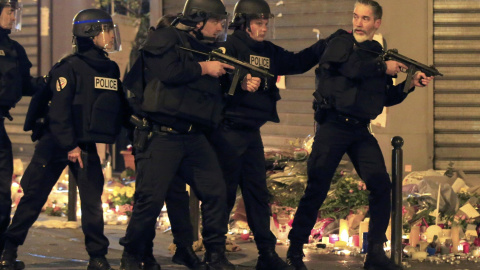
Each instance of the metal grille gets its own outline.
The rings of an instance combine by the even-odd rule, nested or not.
[[[436,78],[434,97],[434,122],[435,154],[434,163],[435,169],[446,169],[451,161],[456,169],[461,169],[470,174],[480,174],[480,30],[480,0],[464,0],[458,1],[434,0],[434,63],[445,76]]]

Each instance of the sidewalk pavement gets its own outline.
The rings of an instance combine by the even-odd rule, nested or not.
[[[63,270],[86,269],[88,258],[83,241],[84,237],[80,228],[75,229],[67,228],[45,228],[34,225],[31,229],[24,245],[18,248],[18,258],[26,263],[26,269],[43,270]],[[362,258],[357,256],[341,256],[330,254],[320,254],[312,250],[307,250],[305,260],[308,270],[317,270],[326,269],[330,270],[349,269],[363,269]],[[257,254],[256,245],[252,242],[240,240],[236,242],[242,250],[237,252],[227,253],[228,259],[237,266],[238,270],[255,269]],[[155,257],[161,265],[162,270],[186,269],[188,268],[171,263],[171,255],[168,250],[168,246],[172,243],[172,236],[170,232],[164,233],[158,230],[154,243],[154,253]],[[110,248],[107,257],[114,269],[119,269],[120,260],[123,249],[118,242],[125,232],[126,225],[105,225],[105,233],[110,241]],[[412,262],[411,270],[425,270],[429,269],[450,270],[480,269],[480,263],[464,262],[458,265],[424,263]],[[281,257],[285,258],[287,247],[279,245],[276,250]],[[42,214],[39,221],[53,218]],[[65,222],[67,218],[56,218]],[[200,252],[196,254],[200,257],[204,254]]]

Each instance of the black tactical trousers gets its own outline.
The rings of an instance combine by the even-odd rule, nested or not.
[[[224,245],[227,231],[226,198],[225,186],[215,152],[203,133],[175,134],[159,132],[154,132],[147,145],[145,150],[136,152],[137,181],[134,208],[125,236],[120,240],[120,244],[124,246],[128,253],[142,255],[145,251],[145,247],[149,247],[154,236],[152,230],[155,226],[156,222],[164,203],[168,189],[178,172],[191,176],[190,186],[202,202],[202,211],[203,241],[206,247]],[[187,218],[186,222],[191,222]]]
[[[4,242],[4,234],[10,222],[11,207],[12,203],[11,196],[11,189],[13,169],[13,162],[12,147],[11,142],[6,132],[4,124],[4,119],[0,117],[0,251],[3,250]]]
[[[222,169],[225,181],[227,185],[227,203],[228,207],[227,212],[229,215],[235,204],[238,185],[240,186],[246,210],[248,224],[254,235],[258,250],[274,248],[276,243],[276,238],[270,230],[270,222],[271,212],[269,204],[269,193],[267,188],[264,149],[259,129],[232,129],[221,125],[211,136],[210,140],[214,146]]]
[[[189,195],[186,189],[186,181],[190,183],[191,177],[181,174],[176,176],[170,186],[166,196],[166,201],[165,201],[171,226],[172,233],[174,238],[173,241],[177,246],[184,247],[191,246],[193,243],[193,227],[191,223],[189,212]]]
[[[189,209],[190,205],[189,204],[190,199],[189,194],[186,190],[186,179],[193,179],[190,177],[176,175],[169,188],[166,194],[165,202],[173,236],[173,243],[177,245],[177,247],[187,247],[193,245],[193,227],[190,220]],[[153,242],[156,232],[155,226],[150,231],[151,241],[146,243],[146,249],[144,252],[146,256],[153,253]],[[136,189],[139,182],[137,178],[136,183]]]
[[[334,114],[327,115],[326,121],[318,126],[310,157],[307,164],[308,181],[304,196],[301,198],[289,236],[290,241],[300,243],[306,243],[317,218],[319,209],[327,196],[334,173],[343,155],[347,153],[360,177],[366,184],[367,188],[370,192],[369,201],[370,221],[368,239],[369,243],[382,243],[387,240],[385,234],[389,222],[391,207],[391,182],[387,171],[382,153],[377,141],[369,132],[366,124],[348,124],[352,121],[341,121]]]
[[[44,204],[45,204],[52,189],[62,172],[65,166],[69,165],[78,186],[81,203],[82,217],[81,216],[82,227],[85,237],[86,250],[90,256],[101,256],[107,254],[109,244],[108,240],[104,235],[104,225],[102,204],[101,197],[103,190],[104,180],[100,160],[94,143],[79,146],[83,151],[87,153],[87,160],[83,160],[84,167],[82,170],[78,163],[72,163],[67,160],[68,152],[59,148],[51,134],[47,133],[40,140],[36,146],[31,162],[27,168],[21,182],[24,194],[19,203],[11,224],[8,228],[6,235],[7,241],[12,244],[18,246],[23,244],[27,236],[28,231],[38,217]]]

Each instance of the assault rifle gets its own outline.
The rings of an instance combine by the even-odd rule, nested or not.
[[[403,55],[399,54],[397,49],[391,49],[384,52],[382,56],[384,61],[393,60],[404,64],[409,68],[406,70],[407,76],[403,92],[408,93],[413,76],[417,71],[423,72],[427,77],[434,76],[443,76],[443,74],[438,71],[434,66],[428,66],[407,57]]]
[[[270,73],[266,69],[252,65],[252,64],[239,60],[233,57],[229,56],[225,54],[219,49],[213,50],[208,53],[206,53],[191,49],[183,47],[179,47],[180,49],[188,51],[194,53],[202,55],[208,56],[209,61],[219,61],[231,65],[235,67],[234,76],[229,90],[227,95],[234,95],[236,87],[238,83],[241,71],[246,71],[252,73],[252,76],[260,75],[257,77],[263,77],[265,80],[265,88],[268,88],[267,81],[267,77],[276,77]]]

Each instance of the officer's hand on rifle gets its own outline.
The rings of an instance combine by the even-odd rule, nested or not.
[[[405,71],[409,68],[407,66],[399,62],[392,60],[390,60],[385,62],[386,66],[386,74],[393,76],[397,75],[397,73],[404,71]]]
[[[252,75],[251,74],[247,74],[242,81],[241,88],[246,91],[250,92],[254,92],[258,90],[259,87],[261,82],[261,79],[257,77],[252,77]]]
[[[83,170],[83,164],[81,156],[81,149],[77,146],[76,148],[68,152],[68,160],[71,162],[76,163],[78,161],[81,169],[82,168]]]
[[[198,62],[201,66],[202,70],[202,75],[208,75],[217,78],[225,74],[226,73],[226,69],[235,69],[235,67],[218,61],[206,61],[204,62]]]
[[[411,88],[415,86],[416,87],[424,87],[428,85],[430,81],[434,80],[434,76],[428,77],[422,72],[418,71],[414,74],[411,85],[410,89]]]

